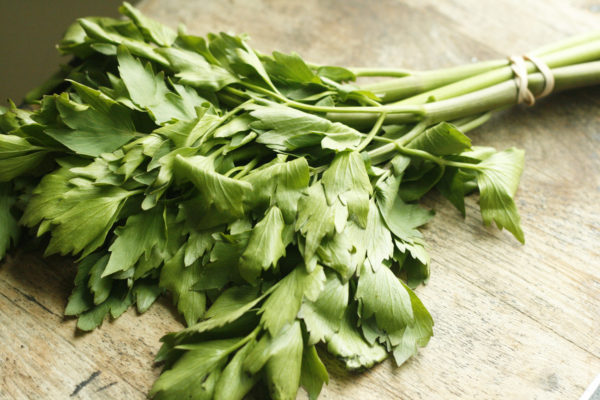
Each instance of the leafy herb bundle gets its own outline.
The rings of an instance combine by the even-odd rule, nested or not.
[[[108,315],[115,319],[132,305],[144,313],[161,293],[168,291],[189,327],[166,336],[157,358],[167,366],[150,393],[156,399],[240,399],[260,381],[266,384],[273,399],[294,399],[301,384],[314,399],[329,378],[314,346],[321,345],[352,369],[367,368],[391,355],[400,365],[430,340],[434,320],[412,290],[429,277],[429,259],[419,227],[428,222],[434,214],[415,203],[432,189],[438,189],[464,214],[464,196],[478,188],[483,222],[496,224],[524,242],[514,198],[523,165],[524,152],[513,148],[502,151],[474,146],[464,133],[486,121],[491,111],[516,103],[516,89],[508,61],[500,60],[429,72],[358,69],[312,65],[295,54],[259,54],[243,38],[222,33],[198,37],[160,25],[124,2],[121,11],[129,19],[85,18],[72,25],[59,45],[60,52],[74,56],[72,62],[25,99],[32,107],[2,109],[0,118],[0,258],[18,238],[20,226],[36,229],[37,235],[50,237],[46,252],[79,256],[75,286],[64,313],[78,317],[78,328],[85,331],[97,328]],[[557,90],[600,83],[600,34],[571,39],[534,52],[553,69]],[[347,83],[371,75],[397,77],[389,81],[360,86]],[[529,64],[531,91],[541,93],[545,81]]]

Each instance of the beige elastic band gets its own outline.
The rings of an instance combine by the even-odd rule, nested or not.
[[[546,96],[552,92],[555,81],[552,72],[545,62],[538,58],[530,55],[526,55],[522,56],[513,56],[509,57],[517,86],[518,96],[518,103],[524,103],[529,106],[535,105],[535,97],[528,87],[528,78],[527,67],[525,60],[531,61],[537,68],[544,78],[544,87],[541,93],[536,97],[539,98]]]

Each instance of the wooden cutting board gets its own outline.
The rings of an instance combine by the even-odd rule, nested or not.
[[[321,399],[577,399],[600,370],[600,87],[553,95],[531,108],[515,107],[495,116],[491,122],[471,133],[475,144],[504,148],[515,146],[526,149],[526,166],[517,198],[527,242],[524,247],[505,232],[482,226],[475,195],[468,199],[466,220],[439,195],[428,196],[424,204],[437,210],[437,216],[424,231],[432,257],[432,280],[416,291],[435,319],[435,335],[427,347],[399,369],[388,361],[364,373],[347,373],[334,359],[328,362],[332,382],[322,392]],[[186,24],[190,32],[202,35],[214,30],[250,34],[253,46],[262,51],[295,51],[315,63],[429,69],[522,53],[547,43],[600,27],[600,2],[580,0],[425,1],[307,0],[301,1],[243,0],[147,0],[138,5],[142,11],[169,25]],[[143,399],[161,370],[151,362],[159,347],[159,338],[166,332],[182,328],[167,300],[162,301],[141,317],[133,311],[89,334],[77,334],[74,321],[61,316],[75,275],[71,263],[63,258],[42,259],[35,250],[17,250],[0,267],[0,399]]]

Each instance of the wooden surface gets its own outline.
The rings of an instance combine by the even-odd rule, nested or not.
[[[472,133],[474,143],[505,148],[515,145],[526,150],[526,165],[517,199],[527,243],[523,246],[504,232],[482,226],[475,195],[467,200],[467,220],[438,195],[429,196],[424,202],[438,213],[425,230],[433,261],[431,282],[416,291],[435,318],[435,334],[428,347],[399,369],[388,361],[363,374],[347,374],[334,360],[328,363],[332,378],[320,398],[324,399],[577,399],[600,370],[600,87],[555,95],[532,108],[517,107],[498,115],[489,123]],[[600,27],[600,2],[583,0],[425,1],[332,1],[228,1],[150,0],[141,2],[141,10],[174,27],[181,21],[197,35],[219,30],[250,34],[253,46],[263,51],[296,51],[313,62],[360,66],[393,66],[423,69],[519,54],[543,44]],[[151,364],[163,333],[181,328],[165,299],[140,318],[131,310],[122,317],[87,335],[75,334],[75,321],[61,317],[74,274],[68,261],[58,258],[43,261],[34,253],[22,250],[11,255],[0,267],[0,399],[142,399],[160,370]]]

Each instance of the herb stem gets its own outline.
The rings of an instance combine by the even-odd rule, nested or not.
[[[286,105],[297,109],[314,112],[325,113],[365,113],[369,114],[392,113],[404,114],[423,115],[425,111],[421,105],[405,105],[383,106],[363,106],[355,107],[351,106],[343,107],[331,107],[306,104],[289,99],[282,95],[256,85],[246,82],[242,82],[242,85],[252,90],[269,96],[280,101]]]
[[[415,72],[407,69],[380,68],[379,68],[355,67],[349,69],[352,73],[358,77],[403,77],[413,75]]]
[[[356,149],[359,153],[360,152],[365,149],[368,145],[374,138],[381,128],[382,125],[386,117],[386,113],[382,113],[378,119],[377,120],[373,127],[366,137],[360,144]]]
[[[240,179],[244,176],[248,174],[256,165],[260,159],[261,157],[262,156],[258,156],[254,158],[249,162],[249,163],[244,166],[238,174],[233,177],[235,179]]]
[[[495,60],[489,61],[474,63],[456,67],[420,72],[402,78],[365,85],[361,86],[362,89],[370,91],[381,97],[383,103],[389,102],[401,99],[429,91],[448,84],[504,66],[508,64],[506,60]]]
[[[461,132],[465,133],[474,129],[478,127],[486,122],[491,118],[492,112],[487,112],[480,115],[473,117],[468,117],[462,118],[458,120],[452,121],[452,125],[453,123]]]
[[[421,105],[425,111],[425,117],[432,123],[443,121],[449,121],[500,109],[517,103],[517,87],[513,79],[511,78],[498,84],[443,100],[428,103]],[[585,86],[591,86],[600,84],[600,61],[595,61],[551,69],[555,79],[555,87],[554,92]],[[333,121],[340,122],[361,129],[371,125],[375,122],[372,115],[364,113],[347,114],[333,113],[328,113],[327,118]],[[541,73],[531,73],[529,77],[529,88],[535,96],[542,91],[545,82]],[[407,114],[388,114],[385,122],[389,124],[399,124],[415,122],[415,115]],[[600,47],[597,52],[600,59]]]
[[[410,131],[398,139],[393,142],[401,146],[403,146],[407,144],[414,139],[423,133],[430,124],[429,120],[423,120],[415,125]]]

